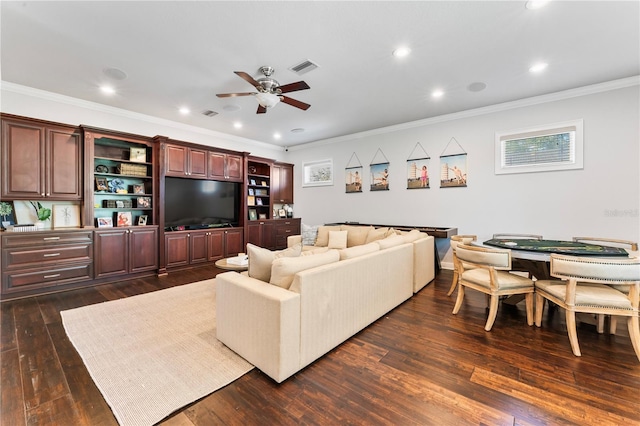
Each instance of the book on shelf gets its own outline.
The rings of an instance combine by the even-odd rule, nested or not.
[[[247,203],[250,206],[254,206],[255,204],[255,196],[250,196],[252,195],[248,196]]]

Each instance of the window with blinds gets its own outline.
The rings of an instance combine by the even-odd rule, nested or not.
[[[496,133],[496,156],[495,173],[500,174],[547,171],[573,169],[582,169],[582,119],[570,122],[562,123],[515,131]]]

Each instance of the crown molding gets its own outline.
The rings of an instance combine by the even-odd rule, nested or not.
[[[289,147],[289,151],[293,151],[312,147],[321,146],[350,141],[363,138],[395,132],[418,127],[484,115],[530,106],[573,98],[630,87],[640,85],[640,75],[630,77],[567,90],[483,107],[463,111],[394,125],[338,137],[316,141]]]
[[[40,99],[64,104],[98,112],[164,126],[178,130],[182,130],[227,140],[228,141],[246,144],[268,149],[281,151],[283,147],[251,139],[241,137],[230,134],[207,129],[200,127],[177,122],[106,105],[67,96],[5,81],[0,81],[0,88],[4,91],[20,94]]]

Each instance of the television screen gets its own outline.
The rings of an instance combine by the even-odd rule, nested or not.
[[[187,179],[167,177],[165,181],[165,228],[184,226],[188,229],[216,225],[228,225],[237,226],[240,206],[240,183],[204,180]]]

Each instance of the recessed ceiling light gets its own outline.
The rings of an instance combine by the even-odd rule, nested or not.
[[[179,110],[180,113],[184,115],[188,115],[190,113],[190,109],[187,107],[180,107]]]
[[[548,65],[549,64],[545,63],[541,62],[542,63],[537,63],[530,67],[529,70],[530,72],[534,73],[538,73],[546,69]]]
[[[534,10],[539,9],[545,6],[549,1],[550,0],[530,0],[526,2],[525,6],[527,9]]]
[[[276,133],[273,134],[273,138],[277,140],[281,139],[281,134],[276,132]]]
[[[234,128],[238,129],[242,128],[242,123],[240,122],[234,122],[233,124]]]
[[[442,90],[438,89],[436,90],[434,90],[431,95],[432,95],[433,98],[439,98],[443,96],[444,94],[444,92]]]
[[[100,89],[104,94],[111,95],[115,93],[115,89],[113,87],[104,85],[99,87],[101,88]]]
[[[403,46],[396,49],[392,52],[393,56],[400,58],[408,56],[410,54],[411,50],[410,48]]]
[[[305,131],[305,129],[303,128],[295,128],[290,130],[292,131],[290,132],[295,133],[301,133]]]

